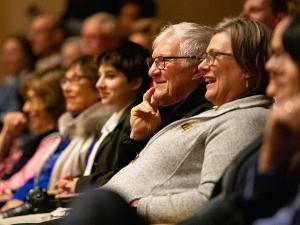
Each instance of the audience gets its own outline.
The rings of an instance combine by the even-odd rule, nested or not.
[[[154,16],[157,10],[153,1],[124,0],[117,18],[105,12],[100,12],[84,19],[81,29],[81,37],[64,40],[65,34],[59,17],[48,13],[40,13],[33,19],[28,37],[34,54],[38,57],[35,67],[37,72],[27,75],[34,66],[30,47],[23,36],[13,35],[6,38],[3,47],[3,58],[10,74],[1,86],[0,109],[3,125],[0,134],[0,199],[4,205],[1,212],[26,204],[29,191],[36,187],[61,195],[93,189],[76,197],[70,215],[63,217],[70,209],[58,210],[46,214],[0,219],[0,224],[28,223],[46,221],[40,224],[131,224],[176,223],[180,225],[243,225],[295,225],[299,223],[299,140],[300,84],[299,13],[287,15],[287,0],[245,0],[240,17],[223,19],[214,29],[206,26],[185,22],[166,26],[159,31],[162,25]],[[22,103],[18,89],[26,100],[22,112],[16,112]],[[23,139],[22,132],[27,128],[33,135]],[[127,38],[153,51],[150,58],[149,51],[130,41]],[[267,111],[274,99],[274,103],[266,119]],[[56,221],[53,215],[61,213]],[[59,67],[66,69],[64,74]],[[148,76],[146,62],[149,67]]]
[[[59,19],[56,15],[46,13],[42,13],[33,18],[31,23],[29,32],[28,37],[31,43],[32,48],[33,52],[37,55],[38,59],[35,65],[35,70],[46,70],[50,68],[57,67],[61,67],[61,58],[59,53],[61,45],[64,39],[64,31],[62,27],[61,21]]]
[[[92,57],[81,57],[70,66],[61,81],[61,85],[66,103],[66,108],[67,112],[60,117],[58,122],[61,139],[52,145],[48,151],[41,169],[36,176],[28,181],[21,187],[14,192],[13,199],[9,201],[2,207],[2,211],[18,205],[24,201],[30,189],[37,187],[48,189],[51,193],[54,189],[55,182],[67,174],[70,176],[77,176],[83,173],[88,155],[98,137],[98,132],[110,114],[110,110],[104,108],[102,104],[98,102],[99,97],[95,85],[97,78],[97,66],[93,61]]]
[[[120,164],[119,147],[123,135],[130,131],[130,124],[129,120],[131,108],[140,102],[143,94],[149,87],[150,83],[147,74],[147,69],[146,58],[150,55],[147,50],[138,45],[128,41],[122,41],[119,46],[115,49],[104,52],[99,58],[99,78],[96,84],[102,104],[112,108],[113,114],[103,127],[101,131],[101,136],[95,145],[88,160],[87,166],[83,177],[61,180],[57,184],[58,193],[67,193],[74,192],[76,187],[77,190],[82,190],[90,186],[100,185],[106,183],[117,171],[116,166]]]
[[[267,108],[271,104],[270,100],[263,95],[265,89],[267,77],[263,65],[268,56],[270,33],[262,24],[247,19],[237,18],[223,21],[217,28],[208,46],[204,59],[198,67],[201,72],[198,77],[205,79],[207,90],[205,95],[216,107],[193,117],[180,120],[167,126],[154,135],[136,159],[110,179],[104,187],[118,192],[134,207],[136,207],[138,213],[146,218],[152,223],[172,223],[180,221],[193,215],[199,207],[203,207],[206,203],[214,185],[221,175],[225,167],[231,162],[235,155],[256,137],[263,130]],[[156,105],[156,96],[162,94],[164,83],[160,83],[154,86],[155,92],[145,111],[149,112],[146,119],[141,116],[133,115],[144,121],[148,121],[157,116]],[[167,69],[169,65],[179,63],[179,59],[161,64],[153,64],[150,70]],[[90,214],[80,215],[71,214],[72,222],[67,224],[76,224],[77,218],[82,217],[87,218]],[[101,214],[98,219],[94,224],[101,223]],[[166,47],[164,52],[172,51]],[[93,201],[89,207],[93,210]],[[112,202],[111,210],[115,207]],[[146,134],[148,129],[144,129]],[[154,50],[153,55],[157,54]],[[101,202],[101,199],[95,200]]]
[[[299,66],[299,46],[297,38],[299,37],[299,20],[288,26],[291,27],[284,32],[290,22],[291,18],[284,18],[275,28],[272,43],[273,54],[266,64],[266,68],[269,73],[270,82],[267,88],[267,94],[274,97],[276,101],[274,106],[269,116],[265,132],[263,138],[259,138],[252,143],[237,157],[219,182],[215,189],[213,197],[204,210],[201,210],[200,214],[181,224],[186,225],[195,224],[199,225],[236,224],[251,224],[256,219],[273,215],[276,210],[286,204],[292,199],[296,199],[295,192],[298,187],[298,178],[293,175],[294,172],[298,173],[298,168],[293,168],[298,159],[296,150],[299,145],[299,137],[295,136],[299,127],[297,120],[293,116],[297,113],[296,102],[294,108],[294,101],[297,101],[297,95],[300,89]],[[261,221],[256,224],[293,224],[289,221],[296,217],[296,209],[293,204],[289,211],[285,209],[270,221]]]
[[[175,58],[169,59],[159,58],[155,58],[156,63],[152,65],[153,59],[149,57],[148,62],[151,68],[149,72],[150,76],[154,79],[153,82],[159,92],[156,98],[158,102],[158,109],[160,113],[160,123],[158,129],[153,131],[143,140],[130,139],[126,134],[120,146],[119,164],[117,167],[118,170],[127,165],[140,152],[152,135],[159,130],[171,123],[184,117],[189,117],[212,107],[204,98],[205,91],[205,87],[197,68],[200,58],[204,53],[211,37],[212,32],[211,28],[193,23],[179,23],[181,24],[169,25],[163,29],[156,39],[154,49],[156,56],[165,55],[175,55]],[[154,89],[152,87],[144,96],[144,102],[135,110],[140,110],[148,105]],[[177,59],[176,55],[187,54],[194,57],[188,58]],[[159,80],[166,80],[165,86],[157,88]],[[164,59],[166,63],[166,68],[161,68],[161,65],[164,65]],[[176,63],[170,63],[174,60],[179,61]],[[180,79],[184,75],[187,79]],[[165,46],[164,50],[160,46]],[[98,184],[103,185],[103,182]]]
[[[29,43],[25,37],[21,35],[10,35],[3,40],[2,49],[2,61],[8,73],[0,85],[1,94],[0,97],[0,119],[2,122],[3,115],[7,112],[17,111],[21,109],[22,101],[19,91],[20,86],[21,82],[25,77],[27,73],[33,69],[34,59]]]
[[[286,15],[287,11],[287,1],[285,0],[245,0],[241,11],[240,16],[249,17],[249,18],[257,20],[263,23],[271,29],[273,30],[277,23]]]
[[[57,120],[64,110],[64,101],[59,82],[64,72],[55,70],[42,73],[35,73],[26,77],[22,86],[22,92],[25,98],[25,102],[23,106],[23,113],[19,112],[6,113],[4,126],[0,134],[1,158],[7,160],[11,158],[7,155],[17,155],[18,150],[10,147],[20,134],[23,127],[27,125],[31,133],[37,136],[28,143],[27,142],[28,148],[24,154],[30,159],[22,168],[8,179],[3,179],[0,181],[1,199],[2,201],[10,198],[13,190],[15,190],[21,186],[35,175],[42,165],[41,162],[49,147],[53,143],[58,139],[57,128]],[[1,164],[2,170],[5,164],[3,161]],[[31,158],[29,154],[34,154]]]

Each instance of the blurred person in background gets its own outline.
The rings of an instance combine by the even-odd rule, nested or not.
[[[8,74],[0,84],[1,95],[0,96],[0,118],[2,122],[4,113],[13,111],[17,111],[21,109],[22,101],[19,91],[20,85],[22,81],[25,77],[27,73],[33,69],[34,57],[29,43],[25,37],[21,35],[10,35],[4,39],[2,46],[2,62],[5,67]]]
[[[115,1],[107,0],[88,0],[90,1],[82,0],[66,0],[66,5],[62,18],[67,34],[68,37],[72,36],[76,36],[80,35],[80,31],[82,24],[83,20],[92,15],[98,12],[105,12],[110,13],[116,16],[117,15],[124,0],[113,0]]]
[[[131,33],[132,32],[131,27],[134,21],[138,19],[143,18],[155,17],[156,15],[156,5],[155,1],[151,0],[142,0],[144,1],[136,0],[125,0],[122,5],[119,12],[117,17],[118,19],[118,24],[120,31],[122,37],[128,38]]]
[[[83,22],[81,32],[81,42],[82,54],[92,56],[97,56],[107,50],[116,47],[120,39],[119,31],[118,31],[116,18],[112,15],[104,12],[101,12],[86,18]]]
[[[18,157],[20,161],[26,162],[25,156],[29,159],[19,171],[16,170],[14,174],[10,177],[7,176],[2,178],[0,182],[1,198],[2,201],[10,198],[13,190],[15,190],[21,186],[35,175],[42,165],[41,162],[49,147],[58,139],[57,126],[57,119],[65,111],[64,100],[60,86],[60,81],[63,75],[63,72],[59,70],[52,70],[41,73],[34,73],[27,76],[22,85],[22,91],[25,101],[23,108],[23,113],[19,112],[12,112],[5,115],[4,126],[0,134],[0,153],[1,163],[0,165],[2,172],[6,165],[7,170]],[[21,131],[24,126],[28,126],[29,130],[35,136],[25,144],[25,149],[21,145],[18,149],[13,147],[17,141]]]
[[[58,16],[53,14],[45,13],[41,13],[32,18],[29,31],[28,36],[31,44],[32,50],[37,57],[38,57],[35,66],[35,70],[46,70],[50,68],[57,67],[61,67],[61,63],[60,48],[63,42],[64,38],[64,30],[61,22]]]
[[[268,26],[272,31],[279,22],[287,13],[287,1],[285,0],[245,0],[240,13],[240,16],[252,18],[252,19],[257,20],[263,23],[267,26]]]
[[[143,18],[137,20],[133,22],[131,30],[131,33],[128,39],[142,46],[152,52],[152,45],[155,38],[159,33],[161,29],[164,25],[163,21],[157,18]]]
[[[66,69],[71,65],[73,61],[80,57],[82,54],[81,46],[80,41],[80,37],[70,37],[66,39],[62,45],[61,50],[62,66],[65,70]]]

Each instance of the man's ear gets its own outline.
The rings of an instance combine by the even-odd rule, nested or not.
[[[130,82],[132,89],[132,90],[136,91],[137,90],[141,87],[142,83],[142,78],[137,78],[139,79],[135,79]]]
[[[196,80],[203,79],[203,73],[202,75],[201,71],[198,70],[198,67],[196,67],[193,74],[192,79],[192,80]]]

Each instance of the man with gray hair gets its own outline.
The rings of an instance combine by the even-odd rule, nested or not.
[[[117,21],[115,16],[105,12],[101,12],[93,15],[87,18],[83,22],[81,32],[81,45],[83,54],[87,55],[96,56],[107,50],[117,46],[120,39],[120,37],[117,26]]]

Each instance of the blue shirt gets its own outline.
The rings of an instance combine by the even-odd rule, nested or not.
[[[69,145],[70,141],[71,141],[69,137],[64,137],[55,151],[48,159],[44,165],[39,175],[39,176],[33,178],[29,180],[22,186],[15,191],[13,197],[14,199],[18,199],[23,201],[26,200],[26,195],[27,197],[28,193],[32,188],[37,187],[44,189],[47,189],[49,184],[51,174],[55,164],[58,158],[65,148]]]

